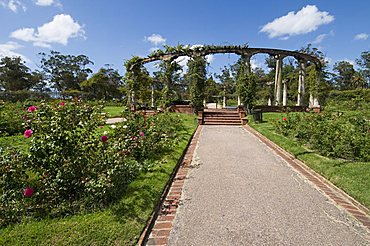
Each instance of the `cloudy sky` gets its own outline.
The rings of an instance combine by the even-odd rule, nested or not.
[[[111,64],[123,73],[123,62],[134,55],[146,56],[153,50],[165,44],[171,45],[184,44],[196,45],[209,44],[222,45],[243,44],[247,43],[251,47],[264,47],[296,50],[310,43],[324,52],[331,64],[339,60],[347,60],[352,62],[359,57],[362,51],[370,50],[370,1],[360,0],[345,1],[263,0],[256,1],[232,0],[189,0],[185,1],[167,0],[113,0],[107,1],[85,0],[0,0],[0,56],[21,56],[33,70],[38,67],[40,59],[38,53],[53,50],[75,55],[85,54],[96,64],[91,68],[96,71],[105,64]],[[218,72],[220,67],[233,63],[238,56],[225,54],[207,57],[210,63],[209,72]],[[254,56],[253,65],[262,66],[264,59],[262,55]]]

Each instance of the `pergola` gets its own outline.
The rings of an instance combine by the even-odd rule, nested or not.
[[[160,60],[168,62],[173,62],[176,58],[184,56],[192,57],[205,56],[210,54],[229,53],[233,53],[242,56],[245,61],[248,68],[248,72],[251,72],[251,66],[250,61],[252,57],[257,54],[267,54],[275,58],[276,62],[275,85],[274,93],[275,97],[275,105],[280,106],[287,106],[287,81],[282,78],[282,69],[283,59],[286,57],[293,57],[298,61],[299,65],[298,93],[297,100],[297,106],[305,106],[304,98],[305,96],[305,80],[307,63],[311,62],[315,65],[316,73],[317,86],[319,81],[322,67],[322,61],[317,57],[313,55],[304,53],[297,51],[292,51],[280,49],[262,48],[251,48],[246,45],[238,46],[234,45],[228,46],[198,46],[194,47],[186,46],[170,47],[166,51],[158,50],[152,54],[145,58],[140,58],[136,60],[129,69],[132,69],[135,65],[148,63]],[[311,106],[319,106],[317,95],[310,95]],[[240,105],[240,99],[238,96],[238,102]]]

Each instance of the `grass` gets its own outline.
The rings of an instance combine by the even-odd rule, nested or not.
[[[291,139],[276,133],[272,124],[273,119],[281,119],[286,115],[282,113],[263,113],[263,122],[258,124],[254,123],[250,117],[249,121],[249,125],[299,159],[311,168],[329,180],[366,207],[370,209],[370,162],[359,162],[336,159],[332,159],[321,156],[297,142]]]
[[[161,164],[156,166],[151,172],[144,173],[128,186],[123,197],[119,202],[104,210],[92,213],[73,216],[57,219],[47,219],[39,221],[32,221],[22,224],[13,225],[0,230],[0,245],[135,245],[139,237],[161,194],[163,189],[188,142],[196,126],[195,116],[183,115],[185,129],[180,133],[183,137],[174,150],[161,159]]]
[[[28,148],[30,144],[31,140],[31,138],[28,139],[26,138],[22,135],[14,135],[16,136],[0,137],[0,148],[3,147],[7,147],[11,146],[24,151],[28,151]]]
[[[108,117],[117,117],[121,116],[121,114],[124,109],[124,107],[114,106],[107,106],[105,107],[104,107],[103,111],[108,114]]]

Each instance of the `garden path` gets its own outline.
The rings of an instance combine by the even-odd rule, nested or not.
[[[168,245],[370,245],[369,231],[343,209],[341,209],[303,177],[295,171],[269,148],[249,132],[238,126],[203,126],[199,139],[198,146],[192,162],[192,167],[184,184],[180,205],[177,210],[169,238]]]

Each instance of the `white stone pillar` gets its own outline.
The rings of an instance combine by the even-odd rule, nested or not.
[[[281,105],[282,101],[282,57],[279,55],[275,57],[276,59],[276,66],[275,83],[275,105]]]
[[[239,107],[241,104],[241,100],[239,94],[237,98],[238,104]]]
[[[271,106],[272,105],[271,100],[271,98],[268,98],[268,106]]]
[[[226,96],[224,94],[223,99],[223,108],[226,108]]]
[[[151,108],[154,108],[154,87],[152,84],[151,91]]]
[[[287,106],[287,82],[289,81],[285,80],[284,79],[283,86],[283,106]]]
[[[297,106],[304,106],[305,88],[305,84],[306,66],[306,61],[302,60],[300,61],[299,62],[299,78],[298,91]]]

